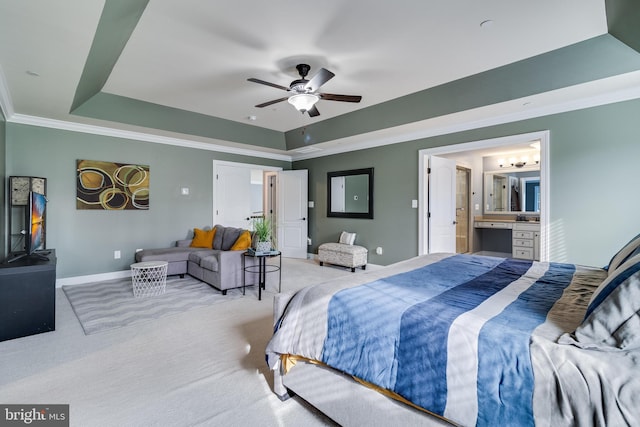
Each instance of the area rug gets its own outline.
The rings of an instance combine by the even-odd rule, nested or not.
[[[131,279],[127,278],[79,285],[63,286],[63,290],[83,328],[85,335],[89,335],[105,331],[132,325],[210,305],[224,302],[242,297],[242,289],[230,289],[224,296],[217,290],[205,283],[191,277],[187,276],[185,278],[171,277],[167,278],[165,294],[156,296],[135,298],[133,295]],[[258,291],[247,286],[246,291],[248,297]]]

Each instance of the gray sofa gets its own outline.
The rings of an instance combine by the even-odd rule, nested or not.
[[[175,247],[152,249],[147,249],[137,252],[135,256],[136,262],[155,261],[168,261],[167,275],[179,275],[183,277],[185,273],[209,284],[226,295],[228,289],[236,288],[243,286],[243,256],[244,250],[229,250],[245,229],[215,225],[216,231],[213,242],[213,249],[190,247],[191,239],[178,240]],[[255,284],[257,280],[256,274],[251,273],[246,274],[247,285]],[[246,266],[254,265],[254,257],[245,257]]]

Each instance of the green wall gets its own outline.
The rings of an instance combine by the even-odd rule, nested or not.
[[[176,240],[186,238],[194,227],[212,226],[213,159],[291,168],[288,162],[228,154],[205,150],[152,143],[18,124],[8,123],[6,143],[8,160],[6,175],[31,175],[47,177],[47,247],[56,249],[58,260],[57,278],[63,278],[127,270],[133,261],[136,248],[167,247]],[[76,159],[84,159],[144,164],[150,166],[150,209],[146,211],[98,211],[76,210]],[[180,194],[181,187],[189,187],[190,193],[187,197]],[[122,259],[114,260],[114,250],[121,250]]]
[[[358,232],[357,243],[370,249],[369,262],[377,264],[387,264],[417,255],[418,210],[411,208],[411,199],[418,199],[418,151],[422,149],[545,130],[550,130],[550,220],[551,260],[591,265],[604,265],[619,247],[640,231],[640,201],[635,195],[637,162],[640,157],[640,99],[615,104],[353,152],[295,162],[294,169],[309,169],[309,200],[315,201],[315,207],[309,209],[309,231],[313,241],[310,251],[316,252],[319,243],[336,240],[342,230]],[[0,152],[7,154],[7,161],[0,162],[0,174],[4,177],[12,175],[41,175],[48,179],[48,210],[47,243],[49,248],[56,248],[58,256],[58,278],[62,278],[128,270],[136,248],[163,247],[188,236],[192,228],[212,225],[212,163],[213,159],[277,166],[287,169],[291,166],[286,162],[31,126],[0,121]],[[151,176],[151,207],[149,211],[84,211],[75,209],[75,163],[77,159],[86,159],[149,164]],[[374,167],[374,220],[326,218],[326,172]],[[180,187],[190,187],[190,196],[180,196]],[[114,249],[123,252],[120,260],[113,260]],[[381,256],[374,252],[379,245],[384,251]]]
[[[358,232],[357,243],[369,249],[369,263],[388,264],[416,255],[418,246],[418,209],[411,208],[411,199],[418,199],[418,151],[422,149],[546,130],[550,130],[550,257],[552,261],[577,263],[597,266],[606,264],[615,251],[640,231],[640,199],[635,196],[637,163],[640,157],[640,99],[479,129],[331,156],[294,162],[294,169],[309,169],[309,200],[315,201],[315,207],[309,210],[310,235],[313,242],[311,251],[316,253],[318,244],[328,241],[336,241],[342,230]],[[374,202],[374,220],[331,218],[326,217],[326,172],[367,167],[375,167]],[[374,249],[379,246],[383,248],[383,255],[377,255]]]
[[[6,120],[1,110],[0,111],[0,179],[2,183],[0,186],[0,203],[2,203],[0,210],[0,242],[2,242],[0,249],[0,260],[4,260],[6,256],[6,238],[7,234],[6,229],[7,225],[5,219],[7,215],[7,206],[5,194],[5,189],[7,188],[6,179]]]

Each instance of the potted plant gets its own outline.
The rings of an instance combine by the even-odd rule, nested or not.
[[[272,247],[272,241],[271,236],[272,230],[271,223],[270,219],[263,217],[254,220],[253,227],[254,232],[256,237],[256,246],[255,250],[259,252],[269,251]]]

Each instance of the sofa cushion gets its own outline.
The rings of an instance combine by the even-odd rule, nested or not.
[[[194,236],[192,241],[190,245],[191,247],[200,248],[212,248],[213,244],[214,237],[217,230],[214,228],[210,230],[203,230],[198,228],[194,228]]]
[[[227,251],[230,250],[240,235],[245,230],[241,228],[229,227],[225,227],[222,240],[221,250]]]
[[[218,271],[218,257],[214,255],[210,255],[201,258],[200,265],[203,268],[207,270],[214,271]]]
[[[188,247],[170,247],[172,248],[150,249],[146,249],[136,253],[135,258],[137,262],[154,261],[159,261],[176,262],[189,260],[188,259],[191,253],[195,253],[194,248]]]
[[[205,250],[201,251],[196,251],[189,254],[188,260],[203,268],[209,269],[213,271],[218,271],[218,263],[217,259],[220,251],[216,250]],[[215,257],[215,261],[210,260]]]

